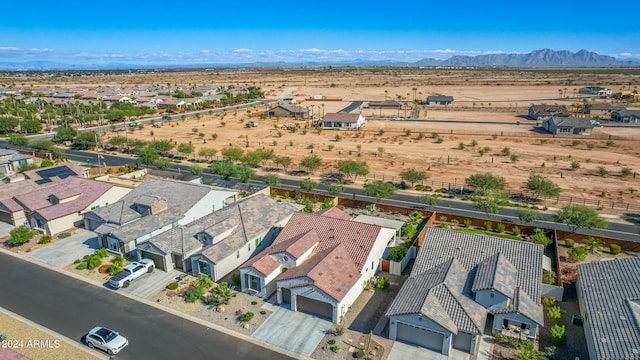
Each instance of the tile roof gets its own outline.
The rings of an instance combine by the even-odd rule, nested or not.
[[[299,106],[287,104],[281,104],[275,107],[280,107],[292,113],[298,113],[305,114],[309,112],[309,110],[302,106]]]
[[[407,280],[390,306],[387,311],[386,316],[392,316],[418,313],[424,315],[452,333],[456,334],[460,331],[476,334],[482,333],[486,319],[487,311],[484,307],[463,295],[463,289],[467,278],[468,272],[456,258],[452,258],[424,272],[412,276]]]
[[[80,176],[84,174],[84,170],[80,167],[72,163],[65,163],[60,165],[44,168],[39,168],[10,176],[4,179],[4,183],[0,186],[0,199],[10,198],[16,195],[22,194],[54,185],[62,180],[62,179],[56,176],[50,177],[45,176],[51,173],[55,173],[60,170],[62,170],[74,176]]]
[[[329,208],[320,210],[315,212],[316,215],[338,219],[349,220],[351,220],[351,216],[350,216],[345,212],[335,207],[331,207]]]
[[[547,121],[549,121],[554,123],[558,127],[573,127],[588,128],[592,128],[595,126],[591,122],[591,120],[587,118],[565,117],[553,117]]]
[[[483,288],[492,282],[494,286],[506,291],[512,287],[508,272],[511,264],[516,269],[515,284],[516,293],[512,295],[514,300],[504,312],[511,312],[518,311],[529,316],[533,321],[541,321],[543,314],[540,304],[542,275],[543,247],[539,245],[527,242],[523,242],[432,227],[426,230],[423,242],[414,264],[410,279],[426,272],[431,273],[433,269],[439,267],[455,258],[468,273],[468,278],[452,278],[464,285],[462,292],[470,300],[472,296],[472,289],[475,284],[479,288]],[[409,293],[412,296],[397,296],[392,305],[395,312],[411,309],[415,310],[418,305],[422,304],[421,291],[428,291],[430,283],[426,282],[420,289]],[[507,270],[493,270],[494,266],[506,265]],[[407,292],[404,288],[412,286],[406,283],[401,290]],[[474,284],[479,271],[480,279]]]
[[[328,113],[324,115],[323,121],[339,122],[356,123],[359,119],[361,115],[356,113],[347,113],[342,112],[338,113]]]
[[[581,304],[584,308],[584,322],[590,326],[585,326],[585,333],[587,337],[591,337],[595,353],[591,355],[598,359],[640,359],[640,257],[624,259],[619,259],[582,264],[578,264],[578,279]]]
[[[564,105],[554,105],[538,104],[536,105],[532,105],[530,108],[533,112],[539,115],[546,116],[569,116],[568,108]]]
[[[114,184],[72,176],[64,179],[55,185],[23,194],[14,196],[14,200],[30,211],[36,212],[46,220],[51,220],[83,210],[99,198],[110,189],[115,186]],[[49,202],[50,196],[54,196],[61,201],[57,203]],[[62,201],[72,197],[76,197],[65,202]]]
[[[473,292],[484,290],[495,290],[508,297],[511,298],[515,292],[516,275],[517,270],[502,253],[497,253],[481,261],[478,265],[472,288]]]
[[[437,95],[433,96],[428,96],[427,100],[428,102],[435,101],[441,101],[439,102],[446,101],[444,102],[448,101],[453,102],[454,100],[453,96]]]
[[[306,252],[317,245],[320,241],[318,235],[315,230],[311,229],[288,240],[272,245],[253,258],[244,263],[241,268],[253,267],[257,270],[265,275],[269,274],[278,268],[280,264],[272,258],[272,255],[283,253],[287,253],[288,254],[297,260]],[[268,258],[273,261],[263,260],[264,258]]]

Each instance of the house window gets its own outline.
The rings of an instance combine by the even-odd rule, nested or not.
[[[289,260],[289,259],[286,255],[282,257],[284,258],[283,259],[285,262]]]
[[[208,265],[207,263],[203,261],[199,261],[199,273],[204,274],[208,274]]]
[[[255,241],[256,247],[258,247],[261,243],[262,240],[261,237],[258,237]]]
[[[247,250],[250,251],[251,251],[251,243],[248,243],[247,246]]]
[[[237,258],[241,257],[240,256],[240,252],[241,251],[237,250],[236,255]]]
[[[252,275],[247,274],[246,277],[247,275],[246,281],[247,279],[247,285],[250,290],[253,290],[259,292],[261,283],[260,278]]]
[[[178,226],[178,221],[174,221],[172,224],[172,228],[174,228]]]

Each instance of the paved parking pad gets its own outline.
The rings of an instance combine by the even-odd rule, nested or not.
[[[265,304],[263,308],[273,311],[269,318],[253,333],[252,337],[278,347],[309,357],[313,352],[333,324],[329,321],[310,315],[300,312],[294,312],[284,307],[269,304]]]
[[[453,348],[448,356],[420,347],[411,345],[396,340],[389,354],[388,360],[426,359],[431,360],[469,360],[470,355],[461,351],[454,349]]]
[[[118,289],[116,291],[143,298],[147,298],[159,291],[166,286],[182,273],[175,269],[168,272],[156,269],[152,273],[144,275],[132,281],[129,287]],[[153,299],[153,301],[158,301],[158,299]]]
[[[4,237],[9,235],[11,230],[13,229],[13,225],[3,222],[0,221],[0,238]]]
[[[75,234],[65,239],[59,240],[31,252],[26,255],[27,257],[47,264],[57,268],[62,268],[74,262],[74,260],[81,258],[86,255],[94,252],[99,246],[96,233],[82,229],[78,229]]]

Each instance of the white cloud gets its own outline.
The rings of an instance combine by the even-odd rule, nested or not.
[[[0,51],[7,51],[5,52],[14,51],[21,51],[22,49],[15,47],[10,46],[6,46],[4,47],[0,47]]]

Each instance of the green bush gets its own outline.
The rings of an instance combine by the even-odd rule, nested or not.
[[[463,223],[466,228],[470,228],[472,224],[472,223],[471,219],[465,219],[464,218]]]
[[[521,230],[518,226],[514,226],[512,229],[513,234],[516,236],[520,236],[521,234]]]
[[[82,262],[80,262],[76,267],[77,270],[84,270],[88,268],[88,262],[84,261]]]
[[[75,259],[77,260],[74,260],[73,264],[77,264],[76,265],[81,263],[83,261],[79,259]]]
[[[581,246],[577,246],[569,249],[568,254],[571,261],[576,262],[580,262],[585,260],[587,252],[585,248]]]
[[[553,271],[543,270],[543,283],[553,285],[557,284],[556,283],[556,279],[557,277],[555,272]]]
[[[248,322],[252,320],[254,316],[254,313],[252,312],[248,312],[240,316],[240,320],[244,322]]]
[[[176,282],[172,282],[167,285],[167,289],[172,290],[176,290],[179,286],[180,285]]]
[[[609,247],[610,251],[613,255],[617,255],[620,254],[621,250],[621,247],[619,245],[615,244],[610,244]]]
[[[491,231],[493,227],[493,223],[490,221],[485,221],[484,224],[485,230],[490,231]]]
[[[548,238],[542,229],[538,228],[534,229],[534,234],[530,237],[533,243],[537,244],[541,244],[545,248],[553,242],[550,238]]]
[[[506,225],[503,223],[499,223],[497,224],[496,225],[496,231],[499,233],[504,233],[505,229],[506,229]]]
[[[109,256],[108,252],[106,248],[100,248],[102,249],[95,250],[94,255],[101,257],[99,258],[104,258]]]
[[[555,298],[551,297],[543,297],[542,299],[542,303],[544,307],[550,307],[555,305],[557,300]]]
[[[102,260],[100,256],[94,255],[92,256],[90,256],[88,260],[88,267],[89,269],[93,269],[98,267],[102,265]]]
[[[499,344],[503,345],[507,343],[508,343],[508,336],[504,334],[500,333],[496,333],[494,337],[496,342]]]
[[[564,343],[566,340],[565,330],[565,326],[563,325],[556,324],[552,326],[550,330],[552,338],[553,343],[557,345]]]
[[[548,309],[547,314],[550,319],[553,323],[557,323],[561,318],[562,313],[560,307],[558,306],[553,306]]]
[[[123,267],[121,263],[112,263],[112,264],[108,266],[107,270],[111,275],[115,275],[119,273],[123,270]]]
[[[262,315],[266,315],[266,311],[265,310],[261,310],[260,313]]]
[[[195,283],[195,285],[198,287],[206,288],[210,288],[213,286],[213,282],[208,276],[204,275],[200,275],[196,278]]]
[[[47,244],[51,242],[51,236],[47,235],[44,235],[39,239],[38,244]]]
[[[363,350],[358,350],[358,351],[354,353],[355,358],[363,358],[365,354]]]
[[[330,339],[328,342],[329,345],[333,345],[337,342],[333,339]]]
[[[124,262],[124,258],[123,257],[119,255],[120,256],[116,256],[112,261],[113,264],[117,264],[118,265],[123,266]]]
[[[10,235],[9,244],[12,245],[21,245],[27,242],[33,238],[35,234],[31,229],[23,225],[14,228],[10,231]]]
[[[335,353],[340,353],[341,349],[342,348],[338,345],[336,345],[332,347],[332,351]]]
[[[193,286],[191,287],[185,291],[184,295],[184,299],[185,301],[190,303],[194,303],[204,295],[204,288],[201,286]]]
[[[571,248],[575,245],[575,241],[571,239],[565,239],[564,242],[565,240],[565,245],[570,248]]]
[[[376,288],[381,289],[386,289],[389,285],[390,283],[388,279],[384,277],[378,277],[376,281]]]
[[[403,246],[397,246],[392,248],[389,254],[389,257],[391,261],[400,262],[405,256],[407,252],[407,249]]]
[[[240,286],[241,284],[241,277],[239,272],[237,271],[233,273],[232,272],[231,279],[232,281],[235,285]]]

